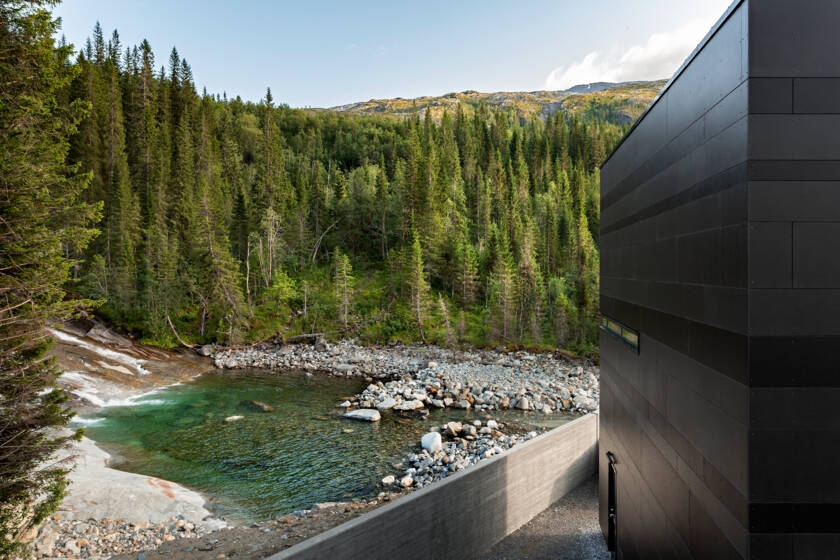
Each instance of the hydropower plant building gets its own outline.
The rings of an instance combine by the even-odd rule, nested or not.
[[[786,560],[840,558],[840,2],[829,0],[747,0],[735,1],[605,163],[601,175],[601,401],[599,465],[601,527],[619,558],[775,559]]]

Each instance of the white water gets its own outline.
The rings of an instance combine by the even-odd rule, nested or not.
[[[75,389],[70,391],[79,397],[88,401],[92,404],[99,407],[129,406],[152,405],[157,405],[164,404],[166,401],[162,399],[148,399],[152,395],[157,393],[162,389],[157,389],[137,395],[121,398],[102,398],[94,394],[99,391],[87,391]]]
[[[68,391],[98,407],[153,405],[164,404],[164,400],[147,398],[165,389],[165,387],[157,388],[140,394],[124,397],[116,397],[104,398],[100,396],[103,392],[107,394],[126,393],[114,385],[77,371],[67,371],[62,374],[58,381],[69,382],[70,387]]]
[[[77,416],[70,421],[75,424],[85,425],[91,425],[98,424],[104,421],[106,418],[86,418]]]
[[[133,368],[142,375],[151,373],[142,366],[147,361],[138,359],[123,353],[99,346],[85,341],[66,332],[50,329],[51,334],[61,341],[79,346],[85,348],[102,356],[107,359],[125,364]]]

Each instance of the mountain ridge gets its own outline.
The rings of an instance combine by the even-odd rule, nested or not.
[[[585,119],[589,117],[609,120],[617,124],[628,125],[638,118],[666,84],[667,80],[635,81],[617,83],[603,82],[577,85],[565,90],[545,90],[514,92],[481,92],[474,90],[451,92],[437,96],[423,96],[415,98],[383,98],[345,104],[318,110],[360,115],[386,115],[402,117],[424,112],[428,109],[433,119],[440,120],[444,111],[454,112],[459,105],[470,114],[482,104],[492,111],[514,111],[525,117],[537,115],[543,118],[561,110],[570,115],[576,115]]]

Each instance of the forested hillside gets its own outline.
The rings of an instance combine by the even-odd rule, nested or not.
[[[625,130],[607,118],[580,118],[560,112],[541,118],[479,104],[475,109],[394,118],[291,109],[275,102],[270,90],[259,104],[196,91],[190,66],[174,48],[164,64],[157,61],[148,42],[127,49],[115,33],[107,42],[98,26],[78,57],[79,73],[66,96],[91,103],[91,110],[73,139],[70,158],[92,174],[87,202],[104,202],[100,231],[75,270],[73,291],[101,302],[100,313],[151,342],[174,343],[177,335],[191,342],[239,342],[309,332],[358,337],[369,342],[424,340],[447,344],[554,344],[585,352],[594,346],[598,300],[599,163]]]

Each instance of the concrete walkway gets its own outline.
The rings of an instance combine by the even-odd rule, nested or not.
[[[610,560],[598,522],[598,492],[597,479],[593,477],[537,516],[528,523],[498,543],[484,555],[479,556],[476,560],[511,560],[516,559],[543,560]]]

